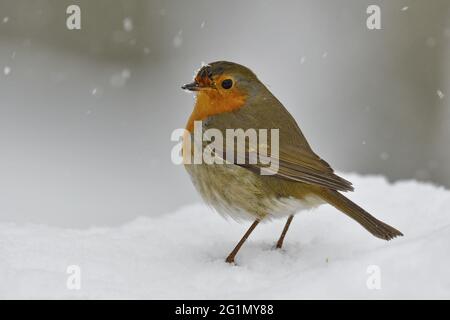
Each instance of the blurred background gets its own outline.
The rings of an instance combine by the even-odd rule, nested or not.
[[[123,0],[0,0],[0,221],[47,224],[70,227],[116,225],[143,215],[152,216],[168,213],[183,205],[199,200],[183,168],[172,164],[169,154],[174,144],[169,137],[173,130],[184,126],[194,103],[193,96],[179,87],[190,80],[203,61],[230,60],[249,66],[294,115],[314,149],[338,171],[383,175],[392,181],[407,179],[423,180],[450,187],[450,0],[417,1],[397,0],[393,1],[329,0],[280,1],[270,0],[239,1]],[[81,6],[81,30],[68,30],[66,9],[71,3]],[[371,3],[381,6],[381,30],[368,30],[366,9]]]

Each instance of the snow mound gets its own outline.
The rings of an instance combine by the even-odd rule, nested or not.
[[[74,230],[32,225],[0,224],[0,298],[75,298],[218,299],[250,299],[355,298],[368,299],[391,298],[450,298],[450,190],[412,181],[389,184],[384,178],[349,175],[357,190],[348,196],[377,217],[404,232],[405,237],[387,242],[375,238],[354,222],[328,205],[309,212],[301,212],[294,218],[283,251],[272,249],[285,221],[280,220],[258,226],[237,257],[237,265],[232,266],[224,263],[224,259],[249,226],[225,220],[205,206],[198,204],[183,208],[174,213],[154,218],[140,218],[119,228],[94,228],[87,230]],[[74,264],[80,267],[81,289],[75,290],[67,288],[67,267]]]

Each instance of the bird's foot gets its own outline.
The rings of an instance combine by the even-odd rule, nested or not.
[[[235,264],[234,256],[231,256],[231,255],[227,257],[225,261],[227,263],[231,264]]]
[[[281,241],[278,241],[275,246],[275,249],[282,249],[283,243],[283,241],[279,242]]]

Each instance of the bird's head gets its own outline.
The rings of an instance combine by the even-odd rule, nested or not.
[[[236,110],[244,106],[249,97],[258,95],[258,91],[262,85],[254,73],[246,67],[235,63],[224,61],[217,61],[204,66],[200,69],[192,82],[183,86],[182,89],[192,91],[197,94],[197,101],[187,127],[191,130],[193,121],[197,120],[201,120],[213,115]]]
[[[224,61],[217,61],[204,66],[198,71],[193,82],[182,86],[182,89],[213,95],[219,94],[226,98],[233,95],[240,94],[249,94],[253,86],[259,81],[253,72],[246,67],[235,63]]]

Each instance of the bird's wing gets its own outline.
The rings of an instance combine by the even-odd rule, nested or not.
[[[263,101],[259,101],[257,107],[250,105],[246,106],[235,112],[224,113],[208,119],[203,129],[216,128],[223,132],[228,128],[257,129],[268,129],[275,128],[279,129],[279,150],[278,155],[272,153],[269,142],[266,148],[267,152],[261,152],[260,144],[257,148],[250,148],[246,142],[245,147],[245,152],[239,156],[235,146],[233,163],[258,173],[264,170],[266,174],[281,178],[320,186],[340,191],[353,191],[352,183],[336,175],[330,165],[313,152],[302,133],[295,120],[275,97],[271,96]],[[227,157],[227,149],[220,150],[215,146],[216,155],[221,156],[229,162],[231,157]],[[267,161],[278,162],[278,168],[272,169],[266,165]],[[261,112],[261,108],[268,108],[271,112]],[[249,163],[251,159],[260,159],[255,163]]]
[[[288,147],[284,147],[280,148],[279,155],[273,155],[269,147],[267,147],[268,151],[260,152],[260,146],[255,150],[251,150],[246,146],[245,151],[240,153],[235,148],[234,153],[234,158],[227,156],[228,152],[215,147],[214,152],[218,156],[229,163],[233,163],[259,174],[267,175],[299,182],[317,185],[339,191],[353,191],[352,183],[336,175],[328,164],[317,156],[300,148]]]

